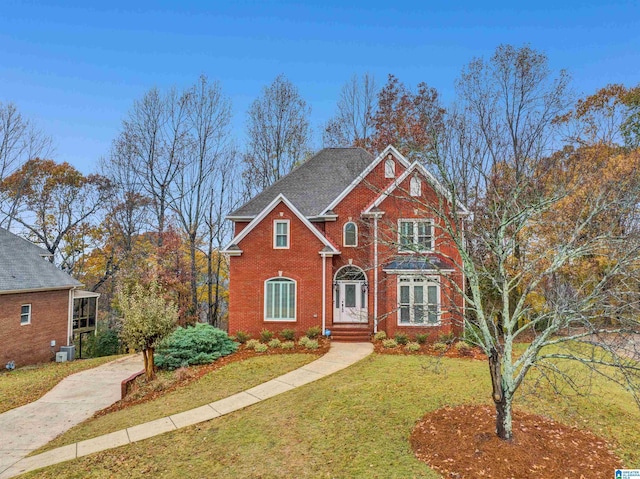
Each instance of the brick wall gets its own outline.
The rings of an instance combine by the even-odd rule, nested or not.
[[[1,328],[0,345],[0,367],[4,368],[6,363],[13,360],[18,367],[24,365],[50,361],[53,355],[50,345],[51,340],[56,340],[56,345],[53,351],[58,352],[60,347],[67,344],[68,311],[69,290],[53,291],[0,295],[0,324]],[[27,325],[20,325],[21,305],[31,303],[31,323]]]

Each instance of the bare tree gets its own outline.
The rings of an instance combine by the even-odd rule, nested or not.
[[[323,144],[327,147],[343,147],[356,146],[367,148],[371,147],[371,139],[375,131],[374,118],[377,107],[377,101],[378,89],[374,77],[366,72],[361,78],[355,75],[343,85],[337,105],[337,111],[336,116],[329,120],[323,131]]]
[[[288,173],[308,155],[311,132],[309,122],[310,108],[300,95],[297,88],[283,75],[279,75],[272,84],[264,88],[261,96],[254,101],[248,112],[247,132],[248,142],[247,149],[244,155],[245,170],[244,175],[246,184],[249,190],[255,193],[262,190]]]
[[[53,152],[52,139],[36,127],[28,120],[24,119],[14,104],[10,103],[5,105],[0,102],[0,182],[22,166],[27,160],[38,157],[47,157]],[[0,225],[11,229],[11,222],[19,195],[1,208],[8,213],[0,219]],[[0,197],[0,202],[7,201],[7,198]]]

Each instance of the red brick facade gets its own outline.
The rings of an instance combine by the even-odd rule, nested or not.
[[[69,309],[69,289],[55,291],[33,292],[0,295],[0,324],[2,328],[2,337],[0,351],[0,367],[4,368],[9,361],[14,361],[17,367],[37,363],[50,361],[60,349],[60,346],[67,345]],[[31,319],[30,324],[21,325],[21,306],[31,304]],[[50,346],[52,340],[55,340],[55,348]]]
[[[438,325],[398,325],[398,274],[384,271],[385,265],[402,255],[398,250],[398,219],[432,219],[434,224],[434,254],[439,255],[450,264],[459,264],[460,257],[456,249],[438,227],[438,219],[429,216],[424,204],[435,205],[444,202],[420,171],[413,172],[387,197],[377,205],[380,211],[377,221],[377,241],[374,241],[374,217],[363,213],[406,171],[408,161],[394,156],[395,172],[393,179],[384,177],[386,156],[342,199],[332,209],[338,220],[315,221],[311,226],[323,235],[340,253],[327,254],[324,285],[321,251],[325,246],[301,219],[283,201],[276,204],[262,220],[252,225],[246,221],[237,221],[235,225],[236,236],[251,225],[236,244],[241,252],[230,256],[229,331],[232,335],[240,330],[251,333],[255,337],[263,329],[278,331],[286,328],[295,329],[300,335],[311,326],[322,326],[322,295],[325,291],[324,326],[329,329],[334,328],[334,297],[337,286],[334,282],[335,273],[344,265],[352,265],[362,269],[366,276],[366,312],[369,331],[384,330],[391,336],[400,330],[412,336],[417,333],[427,333],[435,337],[441,333],[452,332],[459,334],[462,330],[462,298],[459,291],[463,283],[461,273],[455,267],[453,272],[441,272],[437,274],[440,287],[440,321]],[[297,287],[296,322],[277,322],[265,321],[265,280],[279,276],[295,280]],[[290,249],[274,249],[274,220],[290,219]],[[356,247],[344,246],[343,225],[351,221],[358,225],[358,243]],[[410,179],[416,175],[421,177],[422,190],[419,199],[408,195]],[[375,284],[375,265],[374,243],[377,243],[377,288]],[[377,289],[377,305],[374,297]]]

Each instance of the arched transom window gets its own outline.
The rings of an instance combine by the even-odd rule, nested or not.
[[[348,222],[344,224],[343,245],[349,247],[353,247],[357,246],[358,242],[358,230],[356,222]]]

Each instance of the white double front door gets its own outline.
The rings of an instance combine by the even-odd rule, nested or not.
[[[364,281],[355,281],[343,280],[336,282],[336,286],[334,289],[334,322],[347,323],[367,323],[367,290]]]

